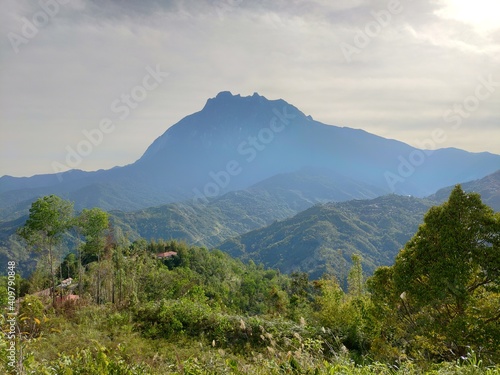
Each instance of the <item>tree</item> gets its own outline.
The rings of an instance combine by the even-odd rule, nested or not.
[[[72,226],[73,208],[73,203],[65,200],[55,195],[50,195],[39,199],[32,203],[29,216],[24,226],[19,229],[18,233],[29,245],[34,247],[36,252],[46,253],[49,265],[51,276],[51,292],[54,306],[55,304],[55,280],[54,257],[54,249],[61,241],[63,234]]]
[[[362,256],[355,254],[353,254],[351,260],[352,258],[352,266],[349,271],[348,278],[348,291],[351,296],[356,297],[361,297],[363,293],[364,285],[364,281],[361,260],[362,262]]]
[[[458,184],[453,190],[447,202],[429,210],[417,232],[398,255],[391,271],[376,272],[371,284],[379,301],[391,302],[398,311],[401,322],[407,326],[412,344],[429,357],[436,357],[440,359],[455,359],[465,355],[471,349],[490,358],[500,355],[497,345],[500,339],[499,321],[500,317],[500,215],[494,213],[492,209],[482,203],[479,195],[474,193],[465,193]],[[389,297],[384,296],[381,279],[390,276],[392,280],[385,280],[385,285],[393,285],[384,292],[393,294]]]
[[[98,303],[100,303],[101,297],[101,260],[106,241],[105,231],[109,228],[109,217],[107,213],[98,208],[93,208],[91,209],[84,209],[78,217],[77,222],[78,227],[85,240],[85,244],[83,245],[82,252],[89,257],[97,257],[98,266],[97,268],[96,299]]]
[[[65,256],[65,257],[63,261],[59,266],[59,271],[61,279],[73,278],[78,277],[78,260],[75,254],[74,253],[70,253]]]
[[[352,256],[352,266],[349,271],[348,276],[348,293],[344,292],[336,278],[332,276],[324,275],[321,280],[315,281],[315,285],[321,293],[316,297],[315,302],[317,308],[316,313],[318,320],[324,327],[329,329],[334,337],[336,342],[355,352],[360,355],[365,354],[370,346],[371,334],[373,330],[373,325],[371,311],[372,307],[370,299],[366,293],[362,268],[362,256],[354,254]]]

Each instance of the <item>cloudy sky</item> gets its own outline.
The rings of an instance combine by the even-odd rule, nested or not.
[[[152,141],[183,117],[201,109],[208,98],[226,90],[245,96],[256,92],[270,99],[282,98],[317,120],[329,124],[357,128],[422,147],[456,147],[475,152],[488,151],[500,155],[500,4],[491,0],[169,0],[116,0],[112,1],[82,0],[3,0],[0,16],[0,175],[26,176],[54,172],[55,165],[63,169],[70,149],[80,148],[80,160],[72,164],[79,169],[92,170],[128,164],[138,159]],[[84,149],[85,133],[95,135],[91,150]],[[429,142],[437,129],[441,129],[447,139]],[[100,125],[106,132],[96,135]]]

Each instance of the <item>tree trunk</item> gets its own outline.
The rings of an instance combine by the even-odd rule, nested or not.
[[[50,271],[51,273],[51,282],[52,286],[51,290],[52,298],[52,304],[54,308],[56,305],[55,285],[55,274],[53,266],[53,258],[52,245],[52,241],[50,238],[49,240],[48,248],[49,252]]]
[[[98,262],[97,283],[97,304],[100,305],[100,298],[101,300],[100,291],[101,282],[100,277],[100,258],[99,254],[97,254]]]

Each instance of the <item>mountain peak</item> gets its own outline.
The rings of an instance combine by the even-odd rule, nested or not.
[[[219,100],[224,100],[229,99],[235,97],[237,97],[238,98],[242,96],[240,94],[234,95],[233,94],[231,91],[220,91],[213,99],[209,99],[207,100],[212,100],[214,99]]]
[[[233,97],[237,98],[241,98],[241,95],[239,94],[234,95],[231,91],[221,91],[216,95],[215,99],[220,99],[233,98]],[[254,98],[259,97],[257,98],[262,98],[266,99],[265,97],[261,95],[257,92],[254,92],[253,95],[245,97],[243,98],[250,98],[248,97]]]
[[[242,96],[239,94],[234,94],[229,91],[221,91],[215,97],[208,99],[205,105],[200,113],[209,116],[215,116],[211,122],[224,122],[228,119],[237,120],[240,124],[250,119],[255,123],[256,117],[262,117],[260,121],[267,121],[274,116],[276,111],[282,111],[284,107],[288,107],[288,112],[292,113],[300,118],[306,117],[302,112],[282,99],[269,99],[255,91],[251,96]],[[225,120],[221,121],[223,116]]]
[[[218,106],[220,105],[224,106],[229,104],[233,104],[236,102],[246,102],[251,101],[264,102],[269,100],[263,96],[260,95],[255,91],[252,96],[245,96],[243,97],[239,94],[233,94],[229,91],[221,91],[213,98],[208,99],[204,109],[210,108],[214,105]]]
[[[241,97],[241,95],[240,94],[234,95],[229,91],[221,91],[216,95],[215,99],[223,100],[223,99],[235,97]]]
[[[230,190],[244,189],[277,175],[291,173],[305,167],[332,170],[334,179],[356,181],[355,186],[371,186],[368,190],[377,192],[393,190],[398,193],[419,196],[429,195],[441,188],[461,181],[478,179],[499,169],[500,155],[486,154],[475,154],[449,149],[436,150],[426,163],[413,155],[420,155],[427,160],[427,155],[401,142],[390,140],[359,130],[327,125],[313,120],[298,109],[282,99],[268,99],[256,92],[246,97],[224,90],[210,99],[202,110],[189,115],[170,127],[152,143],[141,158],[128,166],[90,173],[82,172],[67,172],[61,175],[36,176],[28,179],[0,178],[0,216],[16,205],[51,191],[68,196],[79,197],[79,208],[98,197],[105,208],[135,208],[178,200],[215,198]],[[316,194],[322,191],[325,181],[321,179],[297,179],[301,186],[311,186],[318,180],[318,187],[311,187]],[[96,189],[104,192],[96,195]]]

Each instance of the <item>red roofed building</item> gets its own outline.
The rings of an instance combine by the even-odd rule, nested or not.
[[[160,253],[156,254],[157,259],[165,259],[170,258],[177,255],[177,252],[173,251],[167,251],[169,252]]]

